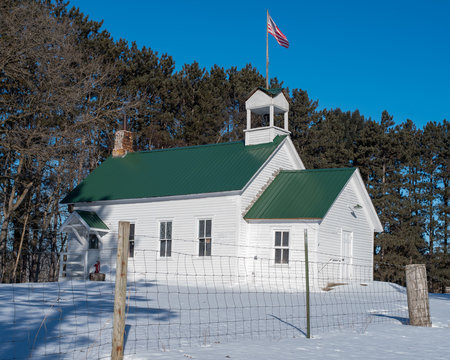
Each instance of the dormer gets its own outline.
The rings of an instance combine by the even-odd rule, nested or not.
[[[289,104],[285,95],[282,89],[267,89],[259,87],[254,90],[246,101],[247,119],[247,126],[245,131],[245,145],[253,145],[272,142],[277,135],[289,135],[290,133],[288,129],[288,120]],[[254,128],[251,127],[251,123],[252,113],[263,116],[268,116],[269,120],[269,126],[265,126]],[[283,128],[275,126],[274,121],[275,115],[279,114],[283,114],[284,124]]]

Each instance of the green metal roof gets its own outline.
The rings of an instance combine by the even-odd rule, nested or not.
[[[280,88],[267,89],[263,87],[259,87],[257,88],[264,92],[268,94],[268,95],[273,97],[277,95],[283,91],[283,90],[284,89]]]
[[[243,142],[237,142],[169,149],[144,152],[129,153],[123,158],[109,158],[96,169],[61,201],[65,203],[91,202],[105,200],[132,199],[169,196],[241,190],[280,144],[286,136],[277,136],[271,143],[249,146],[245,146]]]
[[[75,210],[78,215],[85,221],[90,228],[97,229],[109,230],[109,229],[106,225],[98,216],[95,212],[79,210]]]
[[[253,205],[244,217],[246,219],[321,219],[324,217],[347,182],[356,169],[354,168],[347,168],[345,169],[325,169],[311,170],[281,171],[260,197]]]

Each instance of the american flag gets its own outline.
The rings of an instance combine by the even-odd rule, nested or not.
[[[288,48],[289,46],[289,42],[286,37],[279,29],[276,25],[270,15],[268,16],[267,31],[274,36],[279,45],[284,46],[282,47]]]

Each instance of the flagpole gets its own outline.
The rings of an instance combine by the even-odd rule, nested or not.
[[[266,29],[266,87],[268,90],[269,86],[269,69],[268,71],[269,63],[269,58],[268,39],[268,25],[269,17],[268,8],[267,10]]]

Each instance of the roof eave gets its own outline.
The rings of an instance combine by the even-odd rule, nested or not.
[[[106,233],[110,232],[109,228],[105,229],[103,228],[91,227],[76,210],[72,213],[71,213],[64,223],[62,225],[59,230],[60,233],[65,232],[66,227],[72,226],[71,222],[75,219],[85,228],[89,231],[92,231]],[[105,226],[107,227],[106,223]],[[100,220],[103,222],[101,219]]]
[[[325,219],[333,207],[337,200],[341,195],[344,190],[347,186],[354,175],[357,169],[358,168],[354,168],[354,171],[351,176],[350,175],[346,182],[342,187],[340,191],[337,195],[332,203],[325,214],[323,218]]]
[[[357,181],[359,184],[366,198],[366,204],[369,208],[368,211],[369,219],[370,217],[375,232],[383,232],[384,230],[375,208],[368,192],[366,188],[362,179],[362,177],[358,168],[356,169],[357,177]]]
[[[89,231],[101,232],[106,233],[110,232],[109,228],[108,230],[99,228],[95,228],[91,227],[90,226]]]
[[[369,219],[372,224],[373,230],[376,232],[383,232],[382,224],[379,219],[375,209],[365,186],[358,168],[355,168],[355,170],[344,185],[325,215],[324,220],[328,214],[333,207],[335,203],[349,183],[354,176],[359,185],[361,192],[362,190],[362,195],[365,199],[365,204],[368,205],[369,209],[367,212]]]
[[[242,194],[247,189],[254,180],[261,172],[264,168],[273,158],[276,154],[281,148],[288,140],[291,137],[287,136],[286,136],[274,150],[273,150],[271,154],[266,160],[254,174],[245,185],[242,189],[241,192]]]
[[[90,202],[80,202],[72,203],[77,207],[88,207],[101,205],[105,205],[133,203],[157,202],[164,201],[183,200],[201,198],[215,197],[228,196],[240,195],[242,192],[242,190],[232,190],[228,191],[191,194],[177,195],[163,196],[157,197],[135,198],[114,199],[108,200],[98,200]]]
[[[306,169],[302,160],[300,156],[295,148],[295,145],[294,145],[290,136],[287,136],[286,138],[286,142],[290,145],[288,148],[288,152],[289,152],[293,159],[296,163],[298,168],[298,170],[302,170]]]
[[[275,97],[281,93],[283,93],[283,94],[287,101],[290,101],[290,97],[286,89],[282,88],[276,89],[281,91],[275,94],[269,91],[275,89],[267,89],[263,87],[256,87],[247,95],[246,100],[248,100],[254,93],[258,91],[258,90],[263,92],[267,95],[273,98],[274,97]]]
[[[244,216],[244,220],[249,221],[310,221],[319,222],[324,218],[316,217],[308,217],[288,218],[245,218]]]

